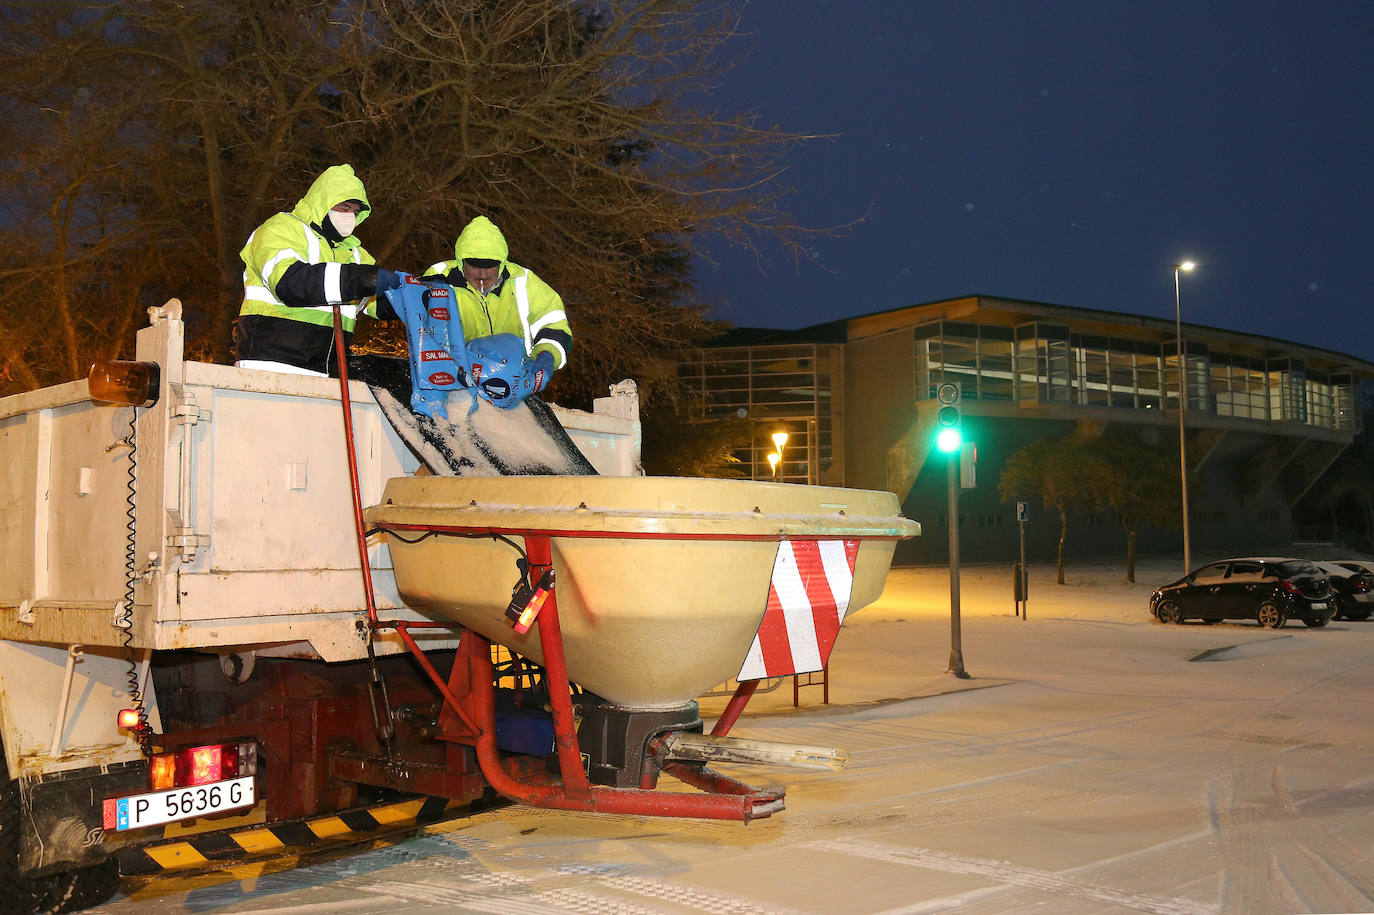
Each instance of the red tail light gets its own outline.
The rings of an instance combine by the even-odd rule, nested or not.
[[[1355,590],[1361,592],[1366,592],[1370,590],[1370,580],[1364,577],[1358,577],[1353,580],[1353,585]]]
[[[202,746],[158,755],[152,758],[150,770],[151,787],[154,791],[206,784],[256,773],[256,745],[251,742]]]
[[[218,746],[207,746],[189,750],[189,770],[188,781],[190,785],[207,784],[221,779],[223,766],[228,754],[224,753],[225,748]],[[235,751],[232,768],[236,770],[237,755]]]
[[[1281,589],[1291,594],[1300,595],[1301,593],[1300,589],[1291,581],[1283,579],[1279,579],[1279,585]]]

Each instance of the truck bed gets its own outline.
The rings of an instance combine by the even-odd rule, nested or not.
[[[119,619],[127,614],[135,649],[252,647],[258,653],[348,661],[366,654],[360,623],[365,609],[355,536],[337,380],[265,372],[182,360],[184,327],[170,302],[139,335],[137,359],[161,367],[161,397],[147,409],[96,403],[84,379],[0,400],[0,458],[10,470],[0,486],[0,639],[112,647],[125,642]],[[555,414],[600,474],[625,475],[637,472],[639,439],[637,403],[632,384],[598,403],[596,414],[555,408]],[[388,423],[366,384],[349,383],[362,504],[376,503],[388,478],[413,474],[420,464]],[[400,604],[386,547],[377,541],[370,552],[376,606],[401,617],[421,618]],[[378,642],[378,654],[400,646]]]

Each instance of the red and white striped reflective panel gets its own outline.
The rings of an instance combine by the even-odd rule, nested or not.
[[[859,540],[785,540],[780,543],[771,578],[766,612],[736,680],[744,681],[824,669],[850,600]]]

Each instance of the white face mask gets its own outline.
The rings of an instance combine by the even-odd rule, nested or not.
[[[331,210],[328,217],[339,235],[346,238],[352,234],[357,222],[357,213],[343,212],[335,210]]]

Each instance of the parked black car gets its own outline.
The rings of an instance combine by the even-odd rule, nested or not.
[[[1334,612],[1333,619],[1368,620],[1374,610],[1374,572],[1362,562],[1357,560],[1317,561],[1318,568],[1327,575],[1332,587],[1332,597]]]
[[[1150,613],[1161,623],[1176,623],[1191,618],[1213,623],[1226,619],[1254,619],[1267,628],[1281,628],[1288,619],[1299,618],[1309,627],[1323,627],[1331,620],[1334,611],[1330,581],[1312,562],[1300,559],[1270,558],[1239,558],[1223,560],[1203,566],[1177,581],[1157,589],[1150,598]]]

